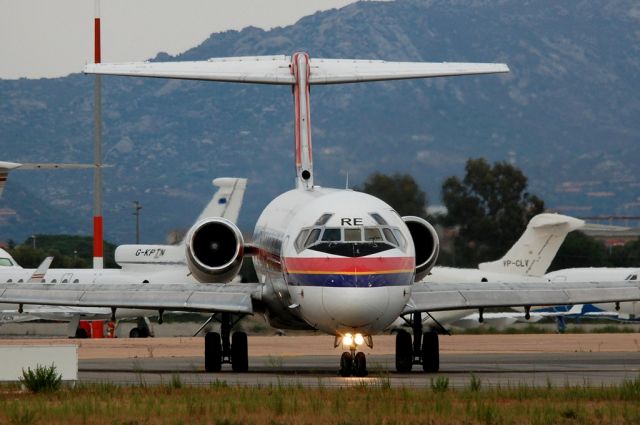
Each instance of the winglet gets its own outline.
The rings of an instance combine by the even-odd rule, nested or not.
[[[41,281],[44,277],[50,266],[54,258],[54,257],[50,256],[45,258],[32,275],[28,282],[29,283],[41,283]]]

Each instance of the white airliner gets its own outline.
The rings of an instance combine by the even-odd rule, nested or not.
[[[566,215],[546,213],[541,213],[532,218],[521,236],[501,259],[491,262],[482,263],[475,269],[469,268],[465,269],[449,267],[433,267],[430,272],[421,282],[429,283],[466,282],[471,283],[475,282],[481,284],[488,282],[513,282],[518,281],[547,283],[548,279],[544,275],[551,264],[561,245],[569,232],[584,226],[584,221]],[[486,321],[491,325],[498,326],[514,323],[517,313],[481,314],[468,310],[453,310],[422,315],[423,322],[422,326],[434,329],[442,329],[446,324],[458,327],[477,327],[479,323]],[[390,328],[399,329],[407,325],[403,319],[399,317]]]
[[[248,367],[247,335],[241,332],[230,333],[233,322],[245,314],[262,313],[275,328],[316,329],[335,336],[335,345],[347,348],[341,355],[340,374],[363,376],[367,374],[365,354],[357,349],[364,344],[373,345],[373,335],[383,332],[399,315],[418,316],[424,312],[496,307],[567,304],[640,300],[640,284],[627,282],[565,283],[545,286],[529,282],[445,283],[420,282],[436,262],[438,243],[430,223],[416,217],[401,217],[386,203],[372,196],[350,190],[322,188],[314,185],[309,94],[311,85],[496,73],[509,72],[505,64],[435,63],[409,63],[361,60],[311,59],[305,52],[288,56],[227,58],[196,62],[106,64],[87,65],[85,73],[287,85],[293,92],[295,116],[295,167],[297,187],[275,198],[264,210],[257,221],[252,244],[245,244],[241,233],[232,222],[222,219],[203,220],[192,227],[186,238],[186,260],[193,277],[204,283],[194,284],[177,277],[175,284],[83,285],[0,284],[0,300],[23,304],[44,304],[120,308],[137,308],[212,312],[222,322],[221,335],[212,331],[205,336],[205,370],[219,371],[222,363],[231,363],[233,371],[246,371]],[[396,368],[406,373],[418,362],[425,371],[436,372],[439,367],[438,335],[415,326],[413,345],[409,333],[399,334],[396,341]],[[238,272],[244,255],[253,255],[259,283],[230,283]]]
[[[0,282],[14,283],[27,282],[55,285],[67,283],[80,284],[142,283],[146,282],[165,283],[180,281],[196,282],[186,264],[184,244],[184,239],[179,245],[152,245],[144,244],[119,246],[115,253],[115,261],[122,269],[49,269],[52,260],[48,259],[37,269],[22,269],[6,250],[0,249]],[[79,319],[106,319],[112,316],[111,309],[102,307],[49,306],[35,305],[24,307],[20,316],[16,305],[0,305],[0,322],[20,322],[39,319],[70,321],[68,335],[83,337],[78,326]],[[235,223],[239,215],[246,186],[246,179],[236,178],[216,178],[212,183],[218,189],[203,210],[196,221],[220,218]],[[116,318],[145,318],[156,313],[148,310],[121,309],[117,311]],[[129,332],[131,337],[149,337],[150,329],[146,320],[138,320],[138,325]]]

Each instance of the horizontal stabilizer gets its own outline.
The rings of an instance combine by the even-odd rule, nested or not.
[[[0,196],[1,198],[10,171],[18,169],[24,170],[45,169],[84,169],[97,167],[93,164],[55,163],[17,163],[4,161],[0,161]]]
[[[327,59],[311,59],[310,84],[333,84],[376,81],[411,79],[469,75],[503,73],[508,73],[509,69],[506,64],[494,63],[452,63],[444,62],[440,63],[420,62],[394,62],[365,60]]]
[[[223,82],[276,84],[294,84],[294,78],[289,67],[290,63],[290,57],[280,56],[260,56],[256,57],[233,57],[222,59],[212,59],[205,61],[167,62],[148,62],[105,64],[90,64],[85,67],[84,73],[92,74],[149,77],[216,81]]]
[[[253,57],[235,57],[186,62],[146,62],[111,64],[87,64],[83,72],[91,74],[202,80],[225,82],[275,84],[292,85],[296,83],[292,72],[290,56],[257,56]],[[464,63],[392,62],[373,60],[331,59],[312,59],[310,61],[309,84],[333,84],[454,76],[482,74],[503,73],[509,72],[507,65],[498,63]]]

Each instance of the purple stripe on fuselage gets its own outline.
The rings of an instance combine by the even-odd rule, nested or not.
[[[405,272],[404,273],[370,274],[287,274],[289,285],[296,286],[311,286],[334,287],[348,287],[353,288],[360,287],[364,288],[371,287],[398,286],[407,286],[412,284],[414,274]]]

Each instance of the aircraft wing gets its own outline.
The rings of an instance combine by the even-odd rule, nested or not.
[[[225,82],[274,84],[294,85],[295,81],[291,68],[291,56],[255,56],[253,57],[235,57],[210,59],[205,61],[171,62],[142,62],[107,64],[89,64],[85,66],[84,73],[91,74],[202,80]],[[499,63],[391,62],[376,60],[332,59],[316,59],[310,59],[309,84],[335,84],[376,81],[484,74],[509,72],[508,65]]]
[[[256,283],[202,284],[183,283],[175,284],[156,284],[150,283],[132,284],[25,284],[0,284],[0,302],[18,304],[55,305],[82,307],[102,307],[158,310],[222,312],[253,314],[253,300],[260,298],[260,285]]]
[[[640,284],[627,281],[619,282],[555,282],[550,284],[516,282],[512,283],[431,283],[421,282],[414,284],[411,298],[403,313],[443,311],[448,310],[472,309],[498,307],[511,307],[584,304],[609,302],[635,301],[640,300]]]

